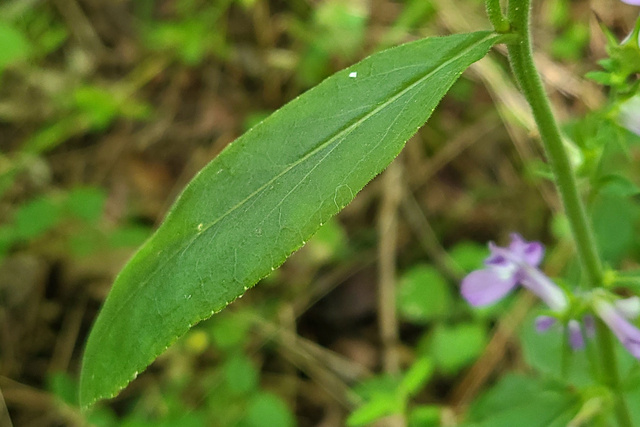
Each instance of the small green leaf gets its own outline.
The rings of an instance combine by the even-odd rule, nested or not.
[[[48,390],[63,402],[71,406],[78,406],[78,387],[77,382],[72,379],[67,373],[61,372],[53,372],[47,376],[47,386]]]
[[[364,404],[351,413],[346,422],[347,426],[352,427],[356,427],[368,425],[373,422],[390,415],[402,413],[404,405],[403,401],[399,396],[392,394],[380,394]]]
[[[598,184],[601,191],[609,195],[620,197],[625,197],[634,196],[640,193],[640,188],[628,178],[620,174],[613,173],[601,177]]]
[[[594,200],[591,211],[593,227],[595,232],[596,242],[602,259],[614,266],[616,266],[630,250],[635,241],[635,232],[636,224],[640,215],[640,210],[637,205],[632,199],[628,198],[611,195],[606,193],[602,193]]]
[[[475,242],[466,241],[457,244],[449,251],[449,255],[458,266],[465,272],[469,272],[483,267],[483,261],[488,257],[489,253],[486,245],[481,245]]]
[[[335,219],[331,219],[321,227],[305,247],[305,249],[310,260],[317,264],[321,264],[339,258],[345,254],[347,246],[347,239],[345,234],[339,223]]]
[[[39,197],[28,202],[21,206],[16,212],[14,216],[14,232],[16,237],[22,239],[32,239],[41,235],[56,226],[60,219],[60,206],[50,198],[46,197]]]
[[[431,377],[434,371],[434,365],[430,358],[422,357],[415,361],[409,370],[404,375],[399,387],[400,391],[408,395],[413,396],[422,389]]]
[[[559,59],[565,60],[576,61],[580,60],[589,41],[589,27],[585,24],[581,24],[578,22],[572,22],[567,28],[554,38],[551,44],[550,49],[553,56]]]
[[[313,40],[324,50],[331,53],[336,53],[343,57],[347,58],[353,55],[361,46],[364,40],[364,35],[366,27],[367,13],[367,9],[357,2],[347,2],[340,0],[327,0],[319,4],[315,12],[315,22],[317,26],[317,32]]]
[[[210,332],[212,336],[214,344],[220,349],[224,351],[229,351],[241,347],[246,341],[248,337],[249,329],[251,325],[249,317],[241,312],[226,312],[210,320]]]
[[[430,354],[434,359],[438,368],[443,372],[447,374],[454,374],[462,368],[467,365],[480,355],[486,343],[486,331],[483,326],[473,323],[461,324],[453,326],[438,326],[431,337],[430,348]]]
[[[551,230],[554,237],[559,240],[562,239],[566,239],[568,240],[572,238],[570,225],[568,219],[564,213],[558,213],[553,216],[551,224]]]
[[[14,62],[28,57],[31,50],[31,47],[28,41],[20,31],[6,22],[0,21],[0,72],[6,67]]]
[[[260,393],[255,396],[249,405],[245,419],[239,425],[243,427],[271,427],[275,426],[282,427],[292,427],[296,424],[291,412],[285,403],[276,395],[269,393]]]
[[[442,411],[441,407],[433,405],[422,405],[411,409],[409,416],[409,427],[437,427],[441,426],[441,415]]]
[[[559,389],[535,379],[517,375],[508,375],[503,378],[490,390],[478,398],[469,411],[469,426],[480,427],[510,427],[514,426],[533,427],[557,427],[566,426],[576,413],[579,407],[578,398],[567,389]]]
[[[599,71],[586,72],[585,77],[594,81],[602,85],[610,85],[612,82],[612,77],[611,73],[607,72]]]
[[[224,373],[229,391],[237,395],[246,394],[258,388],[259,373],[250,359],[240,353],[232,356],[226,363],[224,367]]]
[[[143,243],[151,234],[151,230],[148,226],[133,224],[129,224],[116,229],[108,235],[108,243],[112,248],[129,247],[134,247]]]
[[[401,379],[396,376],[393,376],[389,374],[381,374],[367,379],[358,384],[354,387],[354,391],[358,396],[364,400],[371,400],[377,396],[383,394],[395,394],[400,385]]]
[[[489,31],[420,40],[378,53],[349,68],[337,73],[274,113],[228,147],[198,174],[185,189],[161,226],[119,274],[88,339],[81,372],[80,402],[85,407],[102,398],[112,397],[194,324],[221,310],[281,264],[294,251],[303,245],[317,229],[351,201],[357,192],[393,160],[407,141],[428,118],[448,89],[470,64],[483,57],[501,37]]]
[[[507,373],[491,388],[476,399],[471,406],[468,414],[471,419],[479,419],[488,418],[504,409],[511,407],[516,407],[525,403],[530,399],[530,396],[545,392],[545,384],[539,379],[518,374],[511,374]]]
[[[407,398],[411,393],[416,391],[431,374],[432,368],[431,363],[425,358],[420,358],[402,378],[388,374],[382,374],[368,379],[359,384],[354,388],[354,392],[365,401],[347,418],[347,425],[352,427],[368,425],[375,421],[393,414],[399,414],[404,412]]]
[[[428,321],[446,316],[450,311],[453,299],[447,282],[442,276],[434,267],[426,265],[419,265],[414,267],[402,276],[399,287],[398,302],[399,311],[405,319],[418,323],[423,323]]]
[[[72,214],[80,219],[89,222],[97,221],[100,217],[102,215],[106,199],[106,194],[102,189],[93,187],[82,187],[73,189],[68,195],[68,198],[66,203],[67,207]]]

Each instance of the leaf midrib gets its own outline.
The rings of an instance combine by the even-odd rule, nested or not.
[[[417,80],[398,92],[390,98],[348,126],[339,131],[325,142],[320,144],[302,157],[288,166],[282,171],[235,205],[197,233],[194,237],[176,249],[165,262],[162,267],[157,269],[140,282],[140,285],[130,292],[113,314],[111,319],[116,319],[121,310],[158,274],[170,266],[173,259],[182,251],[186,249],[209,229],[221,221],[261,192],[274,182],[311,157],[321,150],[337,141],[336,147],[355,129],[363,123],[384,109],[391,105],[399,98],[415,87],[421,84],[446,66],[464,56],[476,46],[483,43],[489,39],[496,37],[496,33],[490,33],[473,43]],[[301,183],[300,181],[287,195],[294,191]],[[104,396],[100,395],[92,401],[89,405]],[[109,326],[113,321],[109,319],[105,326]],[[117,387],[116,392],[125,386]],[[193,322],[204,320],[198,319]],[[325,155],[321,162],[327,157]]]

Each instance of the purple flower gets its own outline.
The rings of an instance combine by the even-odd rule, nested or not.
[[[512,241],[508,248],[499,247],[492,243],[488,243],[492,254],[485,260],[486,268],[472,272],[463,279],[461,287],[461,292],[464,298],[473,306],[480,306],[490,304],[502,298],[519,283],[535,294],[547,304],[552,311],[561,315],[566,312],[569,304],[567,297],[561,288],[553,282],[537,268],[544,256],[544,246],[538,242],[527,242],[518,234],[511,234]],[[579,320],[570,319],[566,324],[570,346],[574,349],[579,349],[584,347],[585,340]],[[540,332],[544,332],[551,328],[557,321],[556,317],[550,316],[539,316],[536,320],[536,329]],[[586,315],[583,320],[588,337],[593,334],[593,319]]]
[[[620,0],[627,4],[631,5],[635,5],[640,6],[640,0]]]
[[[548,331],[556,322],[556,318],[549,316],[542,315],[537,317],[535,321],[536,329],[539,333],[542,333]]]
[[[580,349],[584,348],[585,343],[580,324],[577,320],[571,319],[568,324],[569,343],[573,349]]]
[[[545,302],[552,311],[552,316],[543,315],[536,318],[536,329],[540,332],[547,331],[561,319],[567,329],[569,342],[573,349],[582,349],[585,345],[585,338],[591,338],[595,333],[595,322],[591,315],[580,315],[582,319],[568,318],[569,301],[563,290],[538,269],[544,254],[544,246],[538,242],[527,242],[518,234],[513,233],[510,245],[505,248],[489,243],[490,255],[485,261],[486,267],[472,272],[463,279],[461,286],[461,294],[472,306],[481,306],[491,304],[502,298],[519,284],[527,288]],[[640,330],[628,320],[640,316],[640,297],[636,296],[611,302],[603,290],[594,290],[590,295],[591,307],[633,356],[640,359]]]
[[[585,338],[583,333],[583,326],[586,333],[586,338],[592,338],[595,334],[595,326],[593,316],[587,315],[582,318],[582,327],[580,322],[576,319],[572,319],[567,323],[567,327],[569,343],[574,350],[578,350],[584,348],[585,344]],[[536,329],[540,334],[547,331],[558,322],[555,317],[542,315],[536,318]]]
[[[630,353],[635,357],[640,359],[640,329],[631,324],[628,320],[638,316],[640,312],[640,298],[635,297],[618,300],[612,304],[603,298],[596,298],[593,302],[593,307],[596,313],[611,330]]]
[[[485,261],[486,268],[474,271],[464,278],[461,285],[461,292],[464,298],[473,306],[481,306],[491,304],[502,298],[514,288],[517,284],[521,284],[539,297],[554,311],[563,311],[568,305],[567,298],[562,290],[537,268],[544,256],[544,246],[538,242],[527,242],[518,234],[513,233],[511,237],[511,243],[508,248],[499,247],[491,242],[489,246],[491,254]]]

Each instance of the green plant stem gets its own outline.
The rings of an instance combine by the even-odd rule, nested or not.
[[[508,44],[509,57],[514,74],[532,110],[548,158],[554,174],[555,180],[570,226],[586,284],[589,289],[601,287],[603,279],[603,268],[596,249],[595,240],[579,193],[576,179],[563,143],[562,137],[533,59],[530,30],[531,0],[510,0],[508,8],[508,17],[512,31],[520,35],[518,40]],[[610,388],[616,395],[615,413],[619,426],[632,427],[627,406],[622,396],[613,342],[610,331],[599,320],[596,327],[602,372],[602,382]]]
[[[500,0],[486,0],[486,9],[488,17],[496,32],[503,33],[507,33],[510,29],[510,25],[508,20],[504,15],[500,4]]]
[[[578,256],[589,288],[601,287],[603,276],[603,271],[601,262],[597,253],[594,237],[588,222],[586,212],[579,194],[576,179],[563,143],[561,134],[552,112],[548,98],[545,93],[538,73],[533,60],[529,26],[530,0],[510,1],[509,8],[509,17],[515,30],[522,36],[517,42],[508,44],[509,56],[514,74],[531,107],[545,150],[553,171],[555,179],[571,228]]]

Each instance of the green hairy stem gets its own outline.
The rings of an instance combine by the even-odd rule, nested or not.
[[[488,17],[494,28],[497,32],[502,33],[507,33],[510,29],[510,25],[508,19],[504,15],[500,4],[500,0],[487,0],[486,5],[486,9]]]
[[[554,174],[555,180],[571,229],[586,286],[590,289],[602,286],[603,272],[602,264],[597,252],[594,236],[587,217],[585,208],[579,193],[576,178],[563,143],[562,136],[533,60],[530,25],[531,11],[531,0],[510,0],[508,7],[508,16],[510,28],[520,36],[516,41],[508,44],[508,52],[513,72],[531,108],[540,133],[544,148]],[[597,337],[600,358],[602,382],[616,394],[615,415],[620,426],[631,427],[632,423],[626,404],[622,396],[620,382],[611,332],[598,320]],[[495,14],[495,6],[499,7],[499,1],[487,0],[487,10]],[[495,27],[494,18],[490,18]]]

